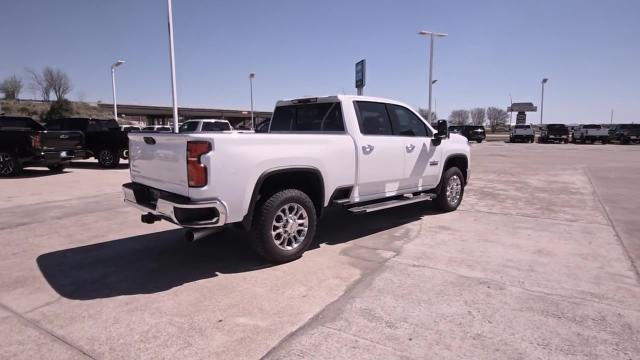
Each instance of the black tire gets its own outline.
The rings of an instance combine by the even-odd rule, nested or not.
[[[50,171],[58,173],[58,172],[62,172],[67,166],[67,164],[65,163],[59,163],[55,164],[47,166]]]
[[[123,160],[128,160],[128,149],[121,149],[120,152],[120,158]]]
[[[477,143],[482,143],[483,139],[477,139],[477,141],[476,139]]]
[[[97,155],[98,162],[102,168],[115,168],[118,166],[120,159],[118,152],[113,150],[108,149],[104,149],[99,151]]]
[[[0,151],[0,177],[6,177],[18,175],[22,170],[22,165],[18,162],[17,158],[14,154],[7,152]]]
[[[564,144],[568,144],[569,140],[568,142],[568,139],[564,139],[563,142]]]
[[[456,167],[451,167],[445,171],[441,179],[439,188],[439,192],[436,198],[436,204],[439,209],[444,212],[450,212],[456,210],[460,204],[462,200],[464,194],[465,180],[462,173],[460,169]],[[455,201],[447,196],[447,192],[450,182],[454,181],[454,177],[458,178],[460,187],[459,190],[459,197]]]
[[[256,216],[252,226],[250,240],[251,245],[258,254],[270,262],[279,263],[287,262],[300,258],[313,241],[315,235],[317,219],[315,207],[312,201],[307,194],[299,190],[293,189],[286,189],[272,195],[260,206],[256,210]],[[296,229],[289,233],[292,237],[294,233],[299,236],[303,233],[304,237],[295,247],[293,238],[286,240],[284,238],[286,232],[291,230],[285,230],[281,233],[282,243],[277,244],[277,235],[272,235],[273,228],[277,228],[276,221],[279,216],[283,221],[282,229],[287,228],[284,223],[288,220],[282,211],[286,206],[300,206],[305,211],[307,222],[307,228],[306,232],[298,233],[301,229]],[[285,249],[289,244],[291,239],[291,249]],[[289,212],[291,208],[286,210]]]
[[[621,143],[621,144],[625,145],[629,145],[631,143],[630,139],[624,138],[622,138]]]

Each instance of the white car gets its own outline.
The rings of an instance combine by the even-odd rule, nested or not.
[[[151,223],[163,219],[189,229],[186,236],[190,240],[196,240],[216,231],[226,224],[240,224],[251,233],[251,245],[260,255],[273,262],[286,262],[300,257],[313,240],[319,218],[325,208],[332,205],[345,207],[353,213],[365,213],[432,199],[441,211],[454,211],[461,203],[470,172],[470,148],[465,137],[448,133],[446,120],[438,121],[437,132],[413,110],[401,102],[373,97],[338,95],[334,96],[278,101],[267,133],[237,132],[130,134],[130,170],[131,182],[123,185],[125,202],[142,210],[142,222]]]
[[[519,124],[521,125],[516,125],[512,128],[509,139],[509,142],[513,143],[514,142],[528,142],[533,143],[535,138],[535,132],[531,124]]]
[[[198,132],[221,131],[230,131],[234,129],[227,120],[215,119],[199,119],[197,120],[191,120],[187,121],[180,126],[179,131],[180,133],[191,132]]]

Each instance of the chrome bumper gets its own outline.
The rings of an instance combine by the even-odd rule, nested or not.
[[[152,201],[146,201],[136,198],[136,190],[140,189],[145,190],[143,185],[133,183],[129,183],[122,186],[124,197],[124,202],[128,205],[132,206],[146,213],[150,213],[183,227],[196,228],[215,227],[224,225],[226,221],[227,213],[225,205],[220,201],[216,200],[201,202],[180,201],[167,198],[160,194],[157,198]],[[181,221],[181,216],[176,213],[181,212],[187,214],[191,210],[199,210],[197,209],[208,210],[214,209],[214,212],[208,211],[212,215],[197,220]]]

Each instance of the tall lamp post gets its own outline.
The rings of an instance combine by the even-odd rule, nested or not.
[[[433,64],[434,42],[434,37],[442,37],[447,36],[447,34],[428,31],[421,31],[417,34],[431,37],[430,38],[430,47],[429,70],[429,79],[428,86],[429,84],[428,95],[428,118],[427,120],[430,124],[432,115],[431,110],[432,88],[433,83],[432,76]]]
[[[175,63],[174,38],[173,33],[173,25],[172,4],[172,0],[167,0],[168,20],[168,31],[169,35],[170,55],[171,78],[172,92],[173,118],[173,129],[174,133],[179,133],[178,120],[178,116],[177,95],[176,86]]]
[[[254,113],[253,96],[253,80],[255,77],[255,73],[251,73],[249,74],[250,86],[250,96],[251,116],[251,125],[252,129],[255,129]]]
[[[543,123],[543,117],[544,99],[544,87],[547,82],[550,79],[546,78],[543,78],[541,82],[541,88],[542,86],[541,95],[541,104],[540,121],[540,125],[544,124]]]
[[[113,102],[113,108],[114,118],[117,122],[118,115],[117,117],[117,107],[115,77],[115,68],[125,63],[125,61],[123,60],[118,60],[113,64],[111,66],[112,86]]]

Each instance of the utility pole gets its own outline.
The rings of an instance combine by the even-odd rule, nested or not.
[[[613,123],[614,109],[611,109],[610,124],[614,124]]]
[[[540,125],[544,124],[543,123],[543,116],[544,98],[544,86],[547,82],[550,79],[546,78],[543,78],[541,82],[542,89],[541,96],[541,104],[540,121]]]
[[[113,106],[114,119],[117,121],[118,117],[117,112],[117,102],[116,94],[115,73],[115,68],[125,63],[125,61],[123,60],[119,60],[112,64],[111,66],[112,84]]]

